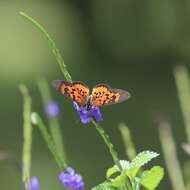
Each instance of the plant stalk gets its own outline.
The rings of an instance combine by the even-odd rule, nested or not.
[[[32,106],[32,101],[30,96],[28,90],[25,85],[21,85],[20,88],[20,90],[24,98],[23,115],[24,120],[23,129],[23,136],[24,140],[23,145],[22,162],[22,179],[25,186],[27,190],[27,185],[29,180],[30,180],[31,159],[32,145],[32,126],[31,122],[30,117]]]
[[[109,136],[107,135],[102,127],[93,120],[92,122],[95,126],[98,132],[104,141],[107,146],[109,150],[113,160],[115,164],[116,164],[120,171],[122,171],[122,167],[119,160],[117,152],[114,150],[114,147],[110,140]]]

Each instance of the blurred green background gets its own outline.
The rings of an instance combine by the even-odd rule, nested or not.
[[[0,103],[0,151],[7,152],[20,163],[22,148],[22,98],[17,86],[21,83],[25,83],[30,90],[33,100],[34,110],[43,111],[41,99],[36,83],[38,78],[45,77],[50,82],[54,79],[62,79],[62,75],[56,62],[44,38],[34,27],[19,15],[19,11],[24,11],[39,21],[48,31],[56,42],[64,57],[65,62],[74,80],[81,80],[91,87],[96,84],[104,82],[114,87],[125,89],[131,91],[132,97],[127,103],[103,108],[104,121],[103,125],[113,141],[121,159],[126,159],[124,148],[118,128],[118,123],[125,121],[131,130],[133,138],[139,152],[143,150],[153,150],[161,153],[160,157],[152,163],[163,165],[164,163],[159,141],[157,124],[155,119],[159,113],[169,119],[172,125],[175,138],[180,151],[179,156],[181,161],[188,159],[179,146],[186,141],[182,118],[173,75],[173,68],[175,64],[182,63],[188,64],[190,57],[190,1],[165,0],[147,1],[133,0],[95,0],[82,0],[78,1],[72,0],[53,0],[40,1],[0,0],[0,90],[1,94]],[[104,144],[94,128],[89,126],[84,126],[79,123],[78,118],[69,101],[62,97],[51,87],[53,96],[60,102],[62,112],[60,119],[68,159],[70,164],[84,176],[87,189],[103,181],[106,169],[113,164],[112,160]],[[38,176],[43,190],[62,189],[57,180],[58,169],[37,129],[34,132],[32,174]],[[22,189],[21,174],[17,167],[5,161],[0,161],[0,189]],[[172,189],[167,174],[159,189]]]

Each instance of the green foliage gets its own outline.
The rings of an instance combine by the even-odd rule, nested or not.
[[[154,158],[158,156],[159,155],[155,152],[149,151],[144,151],[140,153],[130,162],[125,160],[120,160],[120,164],[122,168],[122,169],[121,173],[117,165],[115,165],[107,170],[106,175],[106,177],[109,182],[110,183],[107,182],[103,183],[95,188],[103,190],[115,187],[114,188],[122,190],[139,190],[141,185],[148,189],[148,190],[152,190],[156,188],[163,177],[164,175],[164,170],[160,166],[156,166],[149,170],[144,171],[142,175],[138,175],[138,172],[141,168],[143,166],[149,162]],[[113,176],[118,175],[115,177]]]
[[[105,182],[91,189],[94,190],[119,190],[119,189],[111,185],[111,183],[107,182]]]
[[[122,171],[128,174],[129,177],[134,177],[140,168],[141,167],[150,161],[154,158],[158,156],[159,155],[155,152],[149,151],[144,151],[140,153],[130,162],[125,160],[121,160],[120,163],[122,167]],[[111,177],[114,174],[120,170],[118,168],[115,164],[113,167],[108,169],[106,175],[107,178]]]
[[[155,166],[149,170],[145,170],[143,173],[142,178],[141,176],[140,182],[146,189],[151,190],[155,189],[157,187],[161,180],[164,176],[164,171],[162,167],[158,166]]]
[[[118,172],[119,172],[119,170],[117,166],[118,165],[114,165],[114,166],[108,169],[106,173],[106,178],[108,179],[113,175]],[[125,160],[120,160],[120,163],[122,167],[122,170],[126,172],[129,170],[130,166],[130,162]]]
[[[126,184],[128,180],[127,177],[128,176],[124,173],[122,173],[114,179],[112,180],[112,184],[115,188],[116,187],[120,189],[125,188],[125,186],[128,184]]]
[[[154,158],[157,158],[155,157],[159,156],[159,154],[155,152],[151,151],[144,151],[140,153],[132,160],[131,165],[131,167],[139,167],[139,168],[146,164]]]

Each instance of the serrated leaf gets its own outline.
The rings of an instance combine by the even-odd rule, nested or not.
[[[105,182],[91,189],[92,190],[119,190],[119,189],[113,186],[112,185],[112,184],[108,182]]]
[[[144,151],[140,153],[132,160],[132,162],[130,164],[130,168],[136,167],[139,168],[146,164],[154,158],[158,156],[159,156],[159,154],[155,152],[151,151]]]
[[[108,179],[109,178],[114,174],[120,171],[118,167],[116,166],[118,165],[114,165],[113,167],[108,169],[106,173],[106,178]],[[129,162],[125,160],[120,160],[120,163],[123,171],[127,172],[128,171],[130,166],[130,162]]]
[[[149,190],[153,190],[158,186],[164,175],[164,171],[162,167],[158,166],[154,166],[152,169],[144,171],[141,179],[140,180],[141,185],[145,187],[145,188]]]
[[[159,155],[158,153],[151,151],[144,151],[140,153],[130,162],[125,160],[120,160],[120,163],[122,167],[123,172],[127,174],[127,176],[131,179],[135,177],[140,168],[141,167]],[[108,169],[106,173],[106,177],[108,180],[111,176],[120,171],[118,167],[115,164],[113,167]]]
[[[130,168],[130,162],[125,160],[120,160],[120,163],[123,171],[128,171]]]

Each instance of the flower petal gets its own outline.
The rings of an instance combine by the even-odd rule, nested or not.
[[[48,102],[48,103],[45,108],[45,112],[46,116],[50,118],[54,118],[58,116],[60,112],[60,109],[58,103],[55,101],[52,101]]]
[[[99,108],[97,107],[93,107],[91,110],[92,117],[94,117],[97,122],[103,121],[103,118]]]
[[[79,105],[75,102],[72,103],[74,109],[78,112],[79,110],[80,112],[80,108]]]
[[[39,181],[37,177],[34,176],[32,177],[31,178],[29,181],[27,188],[27,190],[40,190],[40,185]]]
[[[78,174],[74,172],[74,168],[73,170],[70,166],[65,172],[61,172],[59,175],[59,177],[58,177],[60,182],[63,184],[66,189],[77,190],[82,190],[84,189],[84,185],[85,185],[81,175]]]
[[[80,119],[81,123],[86,124],[88,124],[93,118],[98,122],[102,121],[103,119],[102,115],[99,108],[94,106],[90,108],[92,109],[88,110],[87,109],[86,107],[81,107],[75,102],[73,102],[73,105],[74,109],[78,112]]]

